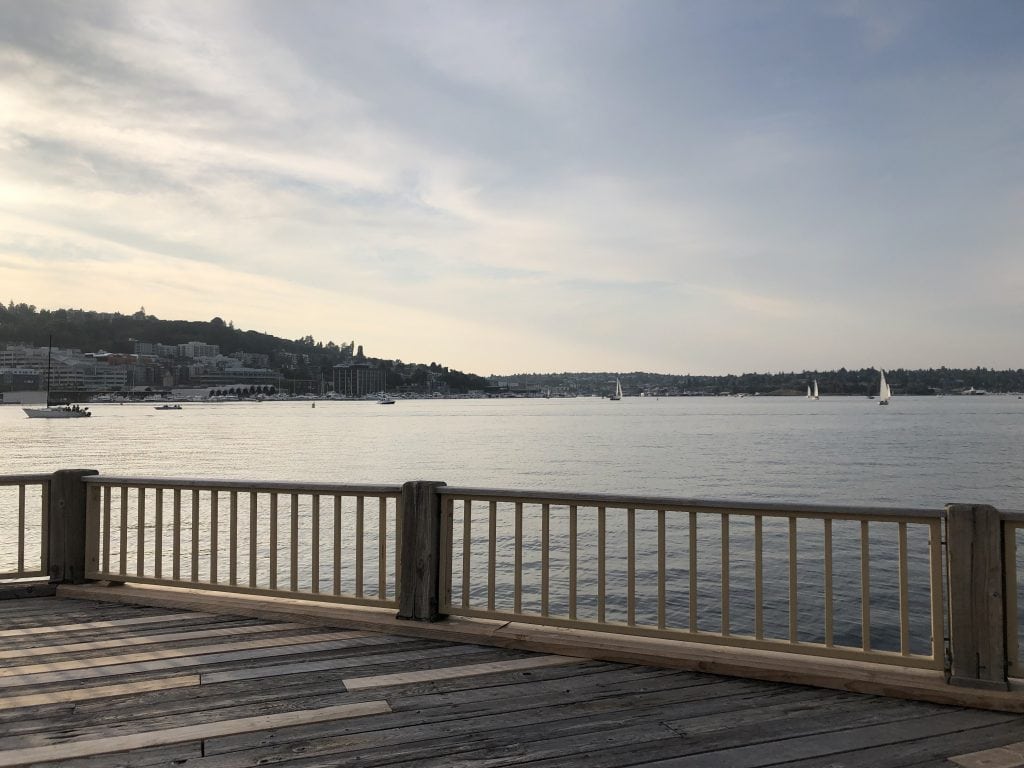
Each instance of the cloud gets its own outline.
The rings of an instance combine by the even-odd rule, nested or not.
[[[475,372],[579,368],[710,372],[870,364],[883,337],[897,364],[940,350],[951,364],[971,364],[974,355],[1016,366],[1015,338],[1019,203],[1024,193],[1024,57],[1018,44],[1023,16],[1010,4],[969,11],[951,3],[884,5],[843,2],[808,7],[755,3],[524,2],[485,9],[462,1],[353,4],[245,2],[198,4],[105,1],[86,5],[43,2],[0,5],[0,290],[17,300],[53,307],[70,301],[67,288],[41,279],[47,270],[103,277],[102,309],[146,309],[167,317],[232,316],[238,325],[285,334],[365,339],[377,354],[438,361]],[[945,308],[954,303],[974,318],[975,339],[965,339]]]

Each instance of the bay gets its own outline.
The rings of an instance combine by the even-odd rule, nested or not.
[[[151,404],[95,405],[93,419],[29,421],[18,407],[0,407],[0,433],[4,438],[0,474],[49,472],[62,468],[94,468],[107,475],[344,483],[398,483],[416,479],[441,480],[455,486],[670,496],[688,498],[938,508],[949,502],[990,503],[1003,510],[1024,509],[1024,402],[1014,396],[896,398],[886,408],[867,398],[627,398],[618,402],[600,399],[401,400],[393,406],[339,401],[187,404],[179,411],[159,411]],[[895,524],[871,525],[872,647],[899,648]],[[855,647],[861,642],[859,525],[835,524],[836,641]],[[822,532],[820,520],[798,522],[799,637],[803,640],[822,641]],[[785,639],[789,613],[788,531],[785,520],[765,521],[764,603],[767,634]],[[695,603],[700,629],[721,627],[722,530],[716,515],[701,515],[697,540],[698,592]],[[730,632],[748,634],[753,631],[752,527],[749,519],[734,517],[730,522]],[[656,514],[637,511],[637,621],[650,621],[656,609]],[[927,526],[911,526],[909,558],[915,652],[928,652]],[[686,525],[668,527],[668,625],[687,626],[690,603]],[[624,517],[620,514],[608,518],[608,620],[625,620],[627,579]],[[596,524],[593,511],[579,512],[578,611],[582,618],[596,611]],[[567,509],[552,510],[549,600],[553,615],[568,611]],[[527,509],[524,522],[523,602],[525,610],[540,611],[541,547],[539,511]],[[510,609],[514,534],[509,509],[499,510],[496,607]],[[472,579],[466,586],[471,605],[486,603],[486,527],[474,511]],[[376,530],[367,525],[365,570],[376,573]],[[461,575],[461,522],[456,521],[453,572]],[[260,541],[259,580],[266,585],[266,541]],[[0,537],[0,559],[11,559],[11,538]],[[202,524],[197,534],[207,555],[209,529]],[[452,597],[460,602],[463,586],[457,578]],[[299,589],[309,589],[309,575],[302,573]],[[308,525],[309,508],[302,506],[302,526]],[[298,549],[308,559],[308,539]],[[393,528],[385,532],[393,549]]]
[[[696,498],[932,507],[952,502],[989,503],[1003,509],[1024,509],[1024,401],[1014,396],[897,398],[886,408],[867,398],[627,398],[618,402],[597,398],[555,399],[405,400],[389,407],[370,402],[283,402],[186,404],[181,411],[158,411],[150,404],[93,405],[94,417],[87,420],[28,420],[17,406],[0,407],[0,433],[3,437],[2,473],[43,472],[72,467],[91,467],[105,474],[327,482],[395,483],[416,479],[444,480],[447,484],[506,488],[649,494]]]

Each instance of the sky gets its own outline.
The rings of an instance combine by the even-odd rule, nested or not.
[[[132,313],[140,308],[163,319],[229,319],[240,329],[364,345],[367,355],[446,365],[480,374],[564,371],[643,371],[708,374],[871,367],[1024,367],[1024,2],[704,0],[360,0],[0,1],[0,301]]]

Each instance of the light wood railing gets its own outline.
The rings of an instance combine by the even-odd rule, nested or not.
[[[1019,565],[1024,513],[1001,512],[989,506],[954,504],[941,509],[896,509],[736,502],[449,487],[440,482],[415,481],[397,485],[314,484],[100,476],[93,470],[63,470],[50,475],[0,476],[0,579],[48,574],[51,584],[103,580],[250,593],[390,608],[402,619],[436,621],[450,615],[554,626],[944,671],[949,684],[1004,691],[1020,669]]]
[[[85,478],[87,493],[86,577],[90,579],[155,584],[294,597],[396,608],[395,584],[400,533],[397,509],[400,486],[264,483],[93,476]]]
[[[442,613],[544,624],[929,668],[943,669],[942,510],[880,509],[735,503],[635,497],[529,493],[486,489],[440,488],[444,500]]]
[[[48,564],[48,519],[47,515],[50,475],[16,475],[12,476],[0,476],[0,580],[8,580],[40,577],[47,574]]]

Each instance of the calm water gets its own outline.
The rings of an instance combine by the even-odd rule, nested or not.
[[[88,467],[112,474],[374,483],[436,478],[454,485],[653,494],[707,498],[779,500],[934,507],[953,501],[987,502],[1002,508],[1024,509],[1024,401],[1010,396],[897,398],[886,408],[866,398],[825,398],[814,403],[801,398],[628,398],[618,403],[602,399],[400,401],[392,407],[363,402],[276,403],[186,404],[182,411],[157,411],[149,405],[96,405],[91,420],[28,420],[17,406],[0,407],[3,454],[0,473],[45,472],[68,467]]]

